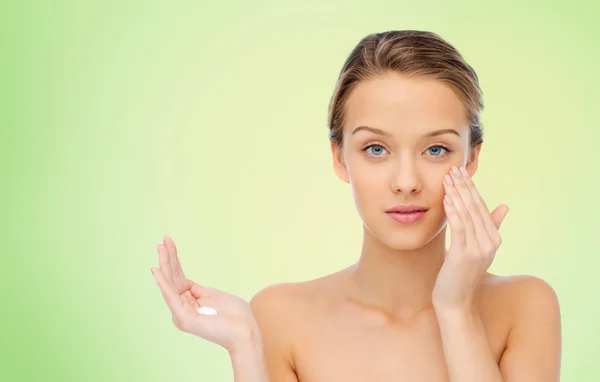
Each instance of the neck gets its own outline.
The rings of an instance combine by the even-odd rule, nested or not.
[[[364,229],[363,247],[359,261],[352,268],[351,278],[356,288],[356,297],[366,304],[371,305],[398,316],[411,316],[425,309],[429,308],[432,304],[431,297],[437,276],[444,261],[446,251],[445,246],[446,226],[430,242],[420,248],[407,250],[397,250],[387,247],[376,238],[372,236],[368,230]]]

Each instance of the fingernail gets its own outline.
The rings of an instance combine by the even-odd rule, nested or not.
[[[462,174],[466,177],[470,176],[469,175],[467,171],[464,167],[461,167],[460,170]]]
[[[453,173],[456,177],[460,177],[461,173],[460,172],[456,166],[453,166],[452,169]]]
[[[166,246],[166,236],[163,236],[163,242]]]

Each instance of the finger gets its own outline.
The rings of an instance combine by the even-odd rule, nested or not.
[[[495,245],[499,244],[500,236],[496,227],[492,219],[487,207],[476,186],[469,174],[464,167],[460,166],[461,177],[466,189],[465,196],[468,200],[466,204],[471,205],[469,211],[472,216],[475,223],[475,231],[481,249],[488,252],[495,250]]]
[[[496,208],[491,214],[491,217],[496,227],[499,229],[509,211],[509,209],[507,205],[502,204]]]
[[[165,277],[163,273],[160,269],[152,268],[151,270],[162,294],[164,299],[172,313],[177,316],[181,316],[183,313],[183,308],[184,308],[182,300]]]
[[[471,189],[464,174],[466,171],[461,165],[460,169],[453,165],[452,170],[453,180],[457,191],[466,210],[466,214],[471,220],[473,228],[473,240],[470,245],[467,243],[468,248],[472,250],[471,254],[482,255],[488,255],[496,251],[490,235],[487,230],[481,213],[478,205],[472,196]]]
[[[167,249],[169,254],[173,280],[178,290],[181,291],[185,287],[186,281],[184,273],[179,260],[176,246],[172,239],[168,236],[163,236],[163,242]]]
[[[450,198],[455,210],[461,221],[464,228],[464,248],[474,248],[473,246],[479,247],[476,240],[473,222],[465,205],[458,191],[457,187],[456,180],[453,176],[449,175],[449,178],[444,182],[447,194]]]
[[[477,233],[478,228],[484,228],[483,219],[479,210],[479,207],[476,202],[471,193],[471,188],[467,178],[464,175],[462,166],[460,169],[455,166],[453,166],[451,171],[455,187],[470,217],[474,224],[475,232]]]
[[[465,234],[465,230],[464,226],[452,201],[450,196],[446,194],[444,197],[444,206],[446,214],[447,219],[450,227],[451,233],[451,239],[452,243],[457,245],[460,247],[464,247],[466,244]]]
[[[168,251],[164,245],[165,244],[157,244],[157,251],[159,255],[159,267],[164,277],[171,283],[173,283],[172,276],[171,263],[169,257]]]

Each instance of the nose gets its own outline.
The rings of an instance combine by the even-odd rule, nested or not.
[[[393,193],[403,193],[407,195],[418,192],[421,187],[421,182],[418,169],[414,159],[407,157],[399,161],[394,170],[391,185]]]

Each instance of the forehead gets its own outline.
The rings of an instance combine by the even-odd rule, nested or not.
[[[359,83],[348,98],[345,109],[346,113],[345,125],[351,129],[357,126],[365,125],[394,132],[408,133],[412,132],[421,133],[444,128],[453,128],[461,132],[468,128],[465,108],[460,99],[448,85],[437,80],[423,77],[408,78],[396,73],[390,73]]]

